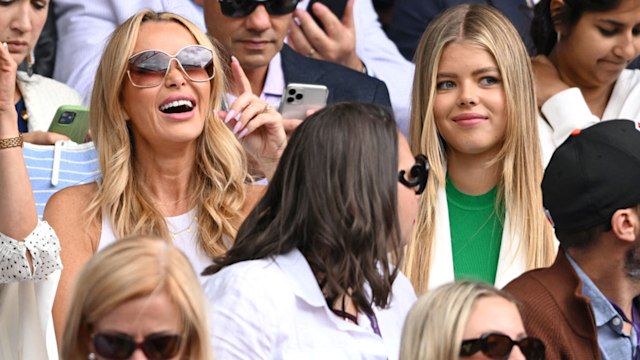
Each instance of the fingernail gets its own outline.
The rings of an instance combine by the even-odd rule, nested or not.
[[[7,42],[2,42],[2,46],[5,48],[8,48],[8,46]]]
[[[233,110],[229,110],[227,114],[224,119],[224,122],[227,123],[232,119],[235,113],[235,110],[231,109]]]
[[[242,124],[243,123],[240,122],[236,123],[236,124],[233,129],[233,134],[237,134],[238,132],[242,127]]]
[[[238,59],[234,56],[232,54],[231,59],[232,64],[234,62],[238,63]]]
[[[246,128],[238,135],[238,139],[242,139],[243,138],[247,135],[249,130]]]
[[[242,112],[238,112],[234,118],[236,121],[239,121],[242,115]]]

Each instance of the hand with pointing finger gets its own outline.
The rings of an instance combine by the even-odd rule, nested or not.
[[[250,83],[236,58],[232,56],[231,65],[231,70],[233,78],[233,87],[238,96],[234,102],[228,107],[227,111],[220,111],[219,115],[242,143],[250,160],[258,166],[260,171],[269,179],[274,171],[287,143],[287,139],[283,125],[283,121],[280,113],[265,101],[253,94]]]

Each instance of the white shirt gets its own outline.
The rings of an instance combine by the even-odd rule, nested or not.
[[[407,313],[416,299],[413,288],[405,276],[399,273],[393,285],[390,305],[388,309],[373,308],[382,337],[375,334],[368,316],[359,313],[358,325],[345,321],[331,312],[304,256],[297,249],[273,258],[240,262],[225,268],[205,281],[204,289],[211,307],[210,325],[214,355],[222,359],[397,359],[403,323]]]
[[[539,123],[539,129],[543,155],[543,163],[546,168],[555,149],[563,143],[575,129],[583,129],[602,120],[625,119],[636,121],[640,118],[640,70],[624,70],[617,80],[603,114],[602,118],[593,115],[579,88],[571,88],[555,94],[542,105],[541,112],[548,123],[540,116]]]

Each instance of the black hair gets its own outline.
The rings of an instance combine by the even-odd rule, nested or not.
[[[401,257],[401,237],[397,214],[398,134],[394,118],[387,109],[372,104],[342,103],[328,106],[306,119],[293,134],[265,194],[241,226],[235,243],[225,255],[214,259],[215,264],[205,269],[204,275],[216,273],[225,267],[241,261],[266,258],[287,253],[297,248],[305,257],[317,279],[329,305],[340,296],[348,294],[360,310],[368,314],[373,314],[372,304],[382,308],[387,306]],[[371,290],[371,299],[367,294],[365,282]]]
[[[585,12],[603,12],[613,10],[619,6],[622,0],[564,0],[564,5],[552,15],[551,6],[551,0],[542,0],[534,7],[534,15],[531,27],[531,34],[537,54],[549,55],[557,41],[557,33],[555,29],[555,25],[561,25],[571,29],[580,19]]]

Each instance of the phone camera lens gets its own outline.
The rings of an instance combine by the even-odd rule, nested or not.
[[[295,89],[291,89],[288,91],[290,95],[292,95],[296,94],[296,90]]]
[[[301,93],[297,94],[296,93],[295,97],[297,100],[301,100],[303,98],[303,94],[299,94]]]
[[[63,112],[58,122],[61,124],[66,125],[70,124],[74,121],[76,114],[73,112],[66,111],[64,112]]]
[[[287,103],[291,103],[295,100],[294,99],[293,97],[287,97],[287,100],[286,98]]]

